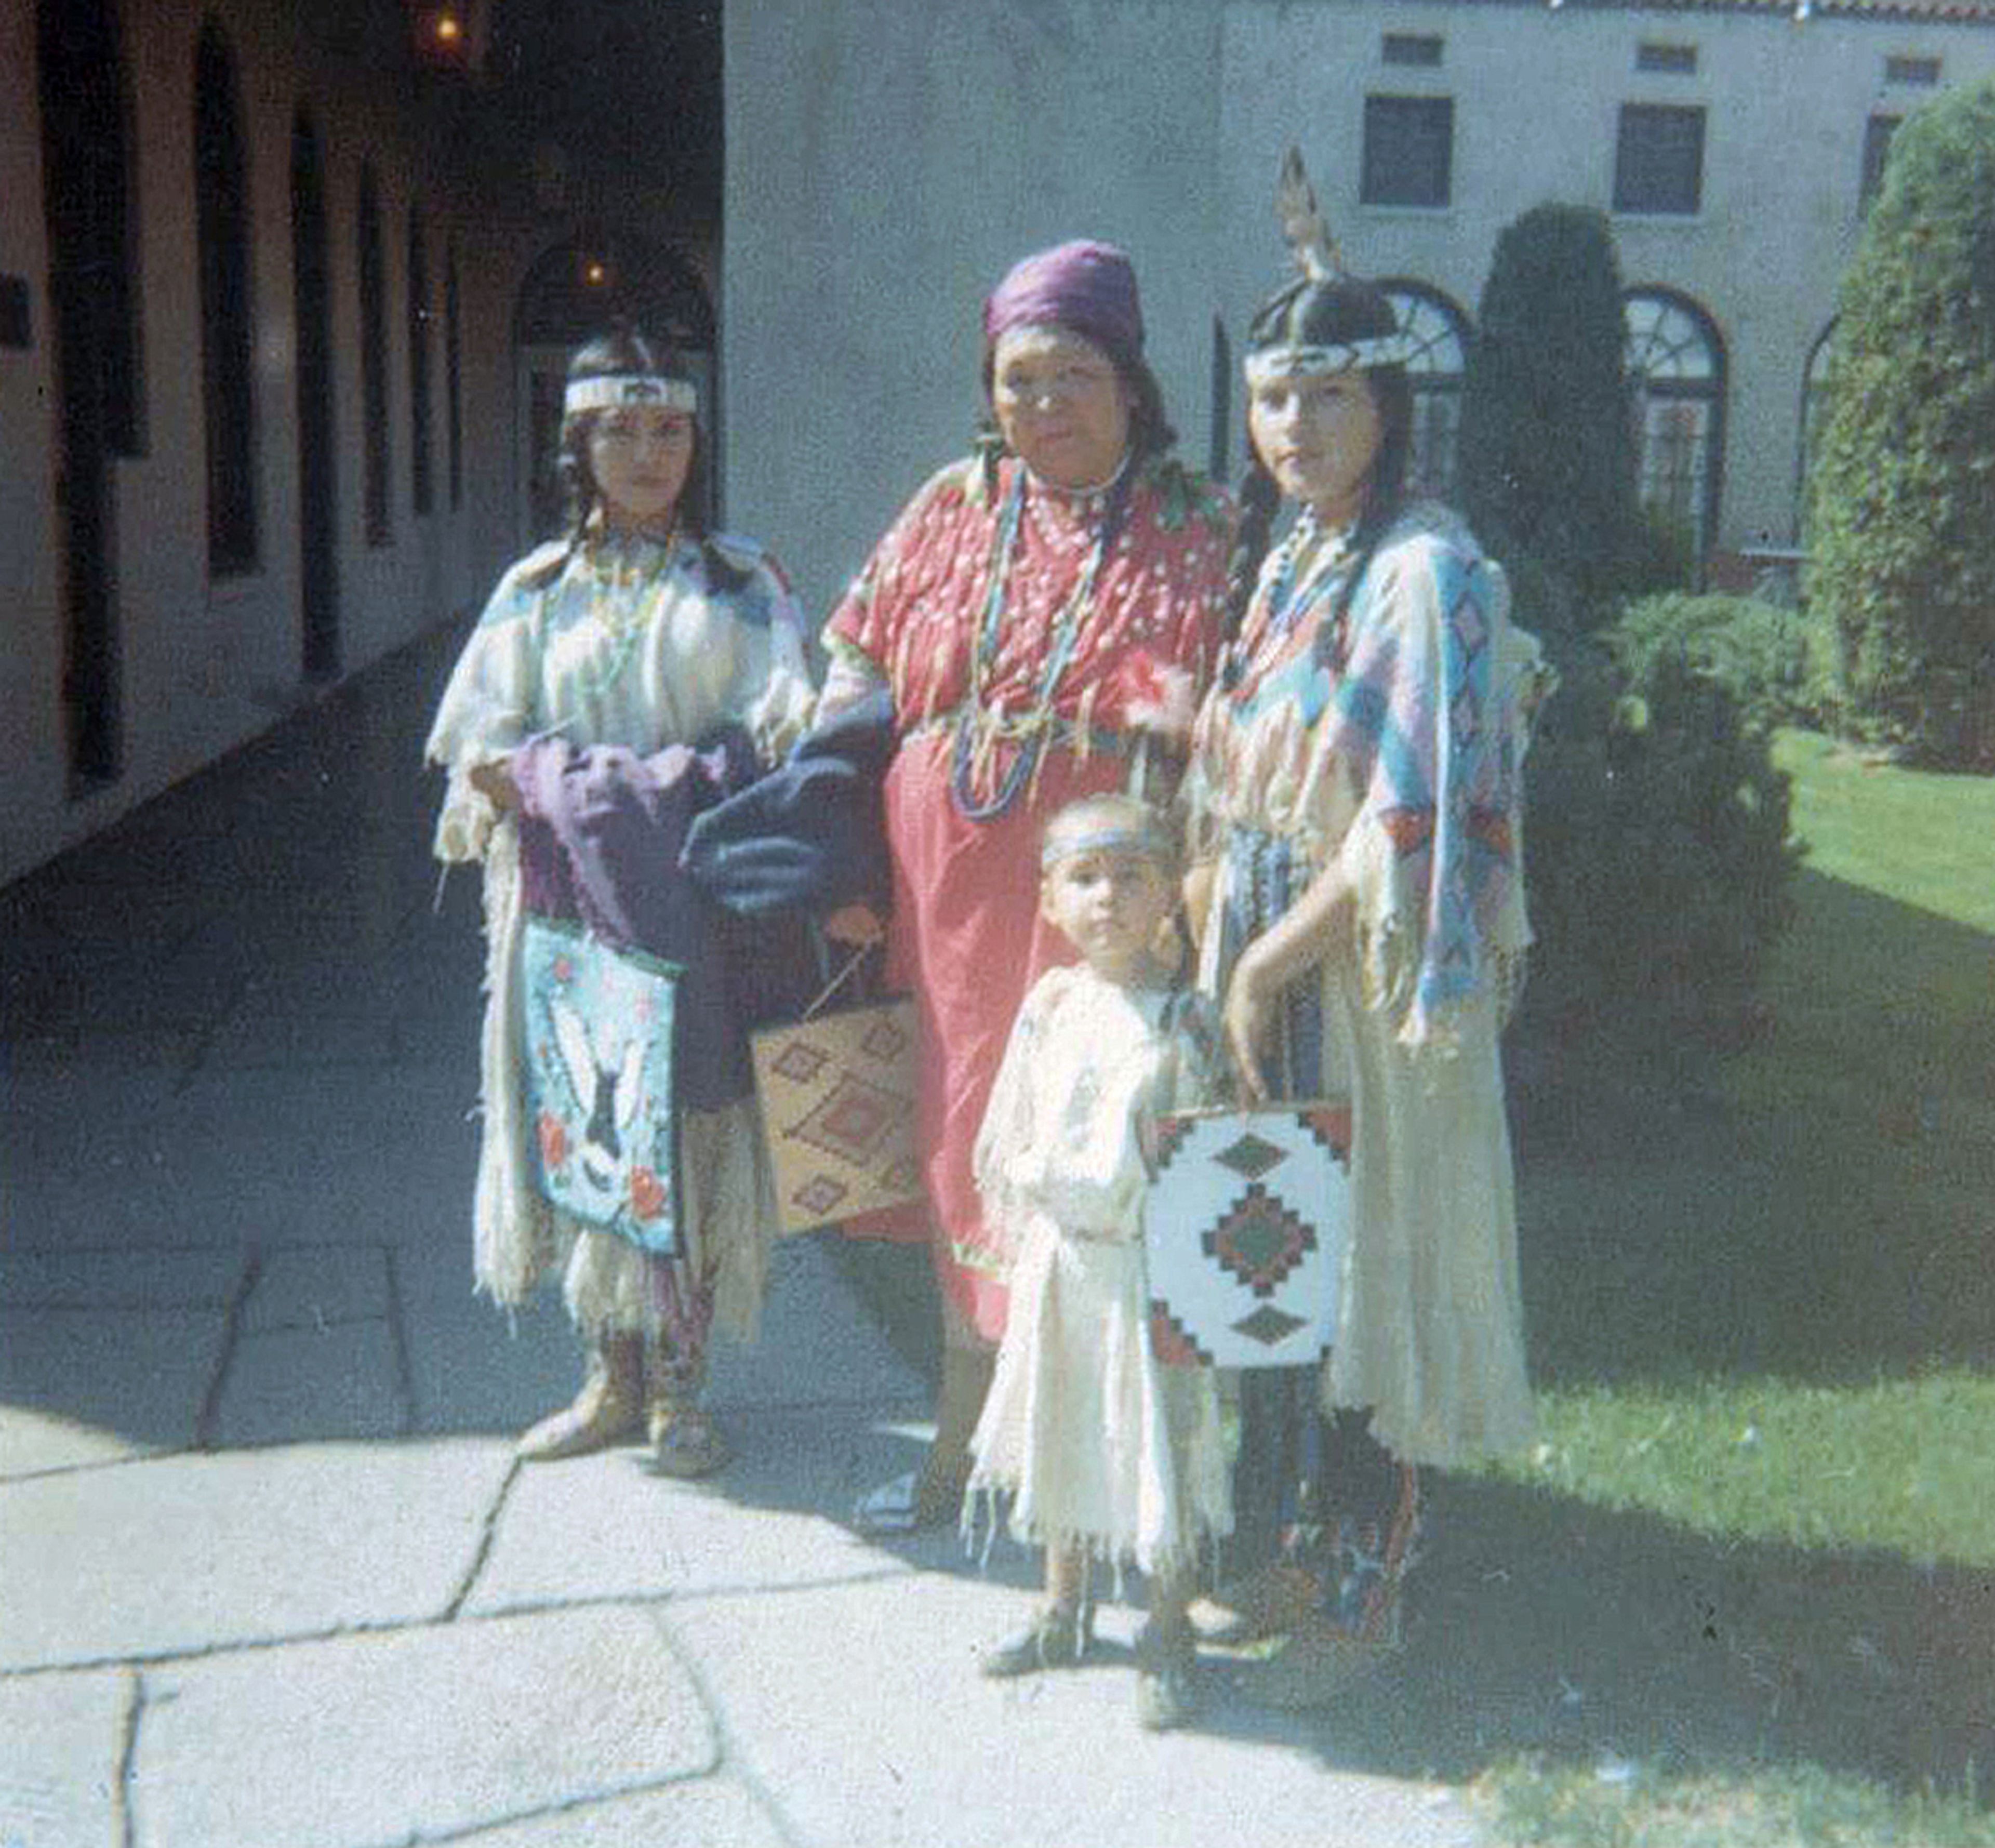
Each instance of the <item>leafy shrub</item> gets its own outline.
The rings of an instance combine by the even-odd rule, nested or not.
[[[1724,682],[1678,647],[1581,641],[1554,650],[1561,684],[1543,711],[1527,766],[1526,878],[1536,944],[1520,1028],[1526,1042],[1557,1042],[1579,1033],[1732,1042],[1747,1031],[1761,959],[1789,920],[1794,853],[1788,845],[1788,781],[1771,763],[1767,735]]]
[[[1716,681],[1726,690],[1746,723],[1764,729],[1784,723],[1813,723],[1819,718],[1821,697],[1811,618],[1800,612],[1739,596],[1668,594],[1646,598],[1630,606],[1605,634],[1607,645],[1633,685],[1652,682],[1664,655],[1673,655],[1692,672]]]
[[[1995,764],[1995,523],[1988,515],[1995,485],[1995,79],[1950,92],[1914,114],[1894,137],[1884,183],[1842,286],[1822,432],[1811,474],[1809,598],[1833,624],[1846,720],[1856,733],[1962,767]]]

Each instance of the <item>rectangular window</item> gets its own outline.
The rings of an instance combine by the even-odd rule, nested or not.
[[[1444,40],[1439,36],[1388,33],[1383,36],[1382,55],[1384,64],[1406,67],[1437,67],[1443,63]]]
[[[1620,110],[1612,206],[1619,213],[1693,215],[1700,210],[1705,112],[1702,107],[1626,104]]]
[[[1643,43],[1637,46],[1635,68],[1642,72],[1686,75],[1695,74],[1698,67],[1698,50],[1695,46],[1657,43]]]
[[[1937,57],[1896,56],[1886,58],[1885,79],[1887,84],[1931,87],[1939,84],[1942,61]]]
[[[1902,119],[1895,114],[1873,113],[1866,121],[1859,185],[1859,210],[1866,210],[1881,188],[1887,164],[1890,143]]]
[[[1360,198],[1365,204],[1430,207],[1446,206],[1451,198],[1453,98],[1443,97],[1372,95],[1366,98]]]

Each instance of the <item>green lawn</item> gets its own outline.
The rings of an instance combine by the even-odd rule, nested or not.
[[[1868,764],[1811,733],[1777,742],[1793,781],[1795,833],[1806,843],[1794,917],[1763,981],[1762,1029],[1746,1049],[1724,1056],[1579,1049],[1542,1096],[1523,1099],[1519,1204],[1543,1442],[1498,1473],[1585,1544],[1609,1520],[1627,1557],[1702,1586],[1732,1667],[1711,1682],[1738,1723],[1708,1724],[1683,1752],[1647,1723],[1509,1760],[1481,1783],[1502,1838],[1521,1843],[1995,1842],[1976,1781],[1995,1767],[1995,782]],[[1640,1582],[1639,1565],[1602,1602],[1625,1596],[1629,1627],[1687,1652],[1666,1674],[1695,1675],[1663,1589]]]

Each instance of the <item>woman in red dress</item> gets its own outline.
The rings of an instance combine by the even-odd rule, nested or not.
[[[936,1441],[922,1472],[863,1501],[861,1521],[880,1527],[915,1526],[953,1515],[967,1466],[966,1450],[1004,1319],[1005,1290],[971,1175],[971,1152],[1011,1025],[1024,994],[1043,970],[1073,955],[1038,915],[1038,842],[1046,818],[1082,794],[1174,779],[1222,635],[1232,509],[1227,498],[1169,456],[1175,438],[1145,362],[1138,291],[1128,257],[1111,246],[1078,241],[1039,253],[1016,265],[984,304],[984,383],[996,429],[980,452],[942,469],[919,490],[881,541],[826,628],[831,661],[819,720],[885,685],[891,690],[898,747],[884,792],[895,891],[888,936],[889,981],[916,995],[924,1032],[921,1137],[943,1312],[945,1365]],[[832,934],[862,942],[881,927],[863,911],[832,919]]]

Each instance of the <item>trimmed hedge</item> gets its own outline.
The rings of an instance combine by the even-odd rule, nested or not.
[[[1910,117],[1893,139],[1885,180],[1842,287],[1823,431],[1811,472],[1809,599],[1834,626],[1846,729],[1957,768],[1995,766],[1995,79],[1945,94]]]
[[[1468,355],[1459,436],[1458,469],[1464,510],[1489,550],[1516,568],[1526,560],[1574,591],[1552,601],[1561,618],[1600,618],[1610,610],[1646,540],[1636,498],[1636,456],[1624,359],[1626,335],[1618,261],[1608,218],[1595,208],[1546,203],[1529,210],[1499,235]]]

